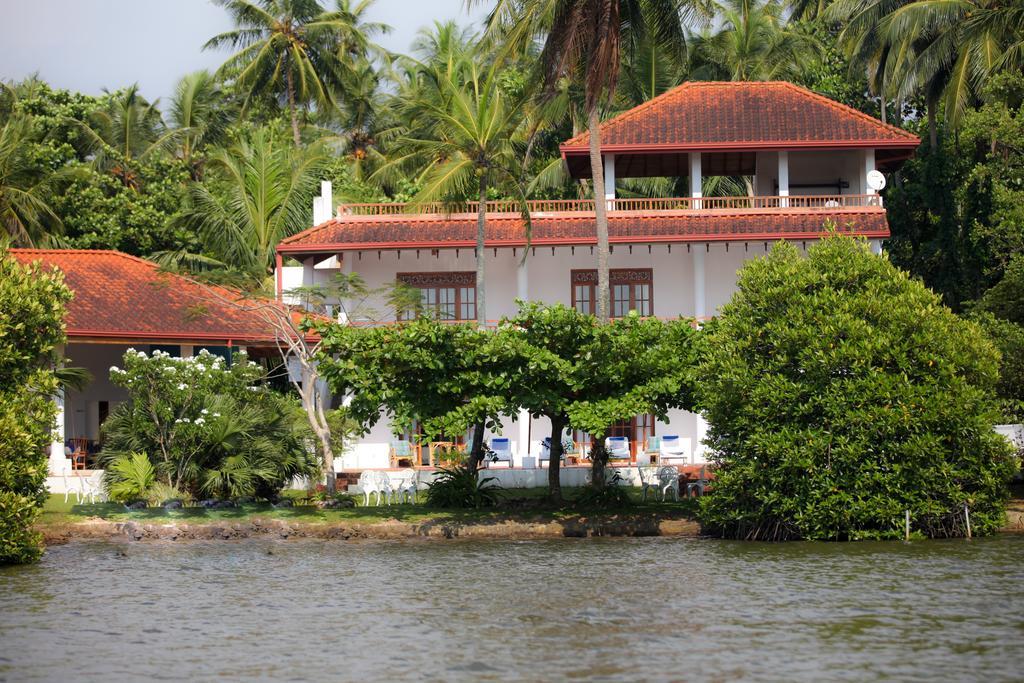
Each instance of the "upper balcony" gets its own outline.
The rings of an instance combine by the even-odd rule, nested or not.
[[[826,213],[845,208],[866,209],[883,207],[882,196],[875,194],[849,194],[843,195],[740,196],[655,198],[610,198],[605,200],[609,214],[641,214],[645,216],[677,212],[726,213],[780,210],[820,210]],[[338,206],[337,213],[338,218],[397,216],[435,216],[452,217],[479,214],[479,201],[454,204],[440,203],[415,204],[403,203],[351,203]],[[593,216],[595,212],[594,202],[591,198],[570,200],[528,200],[525,205],[533,219],[563,214],[580,214]],[[498,200],[485,202],[485,214],[490,215],[520,215],[525,203],[514,200]]]

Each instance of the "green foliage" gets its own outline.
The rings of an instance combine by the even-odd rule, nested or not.
[[[294,422],[295,414],[292,402],[259,383],[263,374],[260,367],[248,361],[244,353],[237,354],[228,368],[220,357],[202,351],[194,358],[178,359],[156,350],[151,356],[130,349],[124,356],[124,368],[111,367],[111,381],[127,390],[131,400],[116,407],[104,426],[105,446],[102,457],[106,464],[130,458],[132,453],[146,453],[155,470],[158,481],[195,497],[230,497],[255,496],[272,499],[295,476],[313,476],[319,471],[318,460]],[[104,483],[111,495],[126,477],[117,469],[107,469]]]
[[[427,507],[444,508],[469,508],[476,509],[495,506],[500,498],[502,491],[501,487],[493,482],[495,477],[479,477],[478,469],[469,467],[465,462],[446,467],[439,467],[432,482],[427,484],[426,503]]]
[[[768,539],[854,539],[901,536],[903,511],[910,509],[915,529],[931,537],[963,534],[962,507],[968,504],[975,533],[991,533],[1001,525],[1008,493],[1007,483],[1016,468],[1005,442],[991,428],[998,418],[993,399],[999,355],[975,324],[962,320],[940,304],[938,297],[885,260],[871,254],[866,243],[836,235],[811,248],[804,259],[793,246],[780,242],[767,258],[748,263],[740,272],[738,291],[708,335],[701,371],[701,404],[710,423],[708,441],[718,465],[712,493],[701,500],[701,522],[709,532],[730,537]]]
[[[980,312],[971,316],[984,330],[1001,354],[999,377],[996,387],[996,393],[999,398],[1004,422],[1011,423],[1024,423],[1024,325],[998,318],[990,313]]]
[[[156,471],[147,455],[143,453],[129,453],[114,458],[107,463],[107,491],[109,498],[114,501],[127,503],[146,498],[156,483]]]
[[[59,273],[47,271],[37,264],[22,267],[0,247],[0,564],[28,562],[38,559],[42,550],[39,537],[31,528],[45,499],[45,483],[48,467],[48,453],[55,421],[55,406],[51,397],[57,393],[57,382],[52,368],[55,348],[64,341],[64,312],[71,295]]]

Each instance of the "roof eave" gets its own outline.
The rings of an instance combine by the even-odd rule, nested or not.
[[[722,151],[787,150],[813,149],[818,150],[859,148],[864,149],[916,149],[921,141],[916,137],[912,140],[872,140],[824,141],[780,141],[676,144],[601,144],[601,153],[671,153],[695,151],[708,152]],[[563,160],[568,155],[576,156],[589,155],[589,147],[585,145],[575,145],[563,144],[559,147]]]

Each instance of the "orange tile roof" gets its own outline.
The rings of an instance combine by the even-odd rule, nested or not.
[[[920,142],[916,136],[895,126],[886,124],[864,113],[799,86],[786,82],[687,82],[601,124],[601,144],[604,151],[635,151],[659,149],[738,149],[812,147],[916,147]],[[585,132],[560,145],[564,155],[587,153],[589,134]]]
[[[182,276],[161,271],[155,263],[120,252],[103,250],[67,250],[11,249],[11,255],[21,263],[39,262],[59,268],[74,296],[68,306],[67,331],[70,341],[96,339],[136,342],[213,343],[219,344],[266,345],[274,342],[274,330],[254,308],[254,302],[243,305],[238,291],[204,285]]]
[[[822,235],[826,221],[831,221],[844,231],[871,237],[889,237],[889,230],[884,209],[868,208],[736,210],[708,211],[615,212],[609,216],[610,242],[623,244],[794,239],[810,239]],[[475,247],[476,214],[443,215],[435,214],[401,215],[337,217],[285,240],[277,247],[280,253],[294,255],[332,253],[349,250]],[[594,217],[582,211],[533,216],[531,244],[536,245],[590,245],[596,243]],[[521,218],[513,214],[488,215],[486,241],[488,247],[512,247],[526,245],[524,226]]]

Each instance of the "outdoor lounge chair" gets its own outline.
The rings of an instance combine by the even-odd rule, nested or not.
[[[665,435],[660,438],[660,463],[667,464],[673,461],[680,461],[684,464],[688,463],[690,459],[690,445],[691,443],[689,438],[684,439],[676,435]]]
[[[629,439],[625,437],[618,436],[614,437],[607,437],[605,441],[605,445],[608,455],[609,460],[631,459],[631,453]]]
[[[391,443],[390,458],[390,467],[395,468],[400,466],[402,460],[407,460],[410,466],[414,466],[419,463],[416,462],[415,449],[409,440],[398,440]]]
[[[498,462],[506,461],[510,469],[513,465],[513,457],[511,447],[511,440],[507,437],[493,437],[490,444],[491,452],[488,456],[489,462],[488,467]]]

